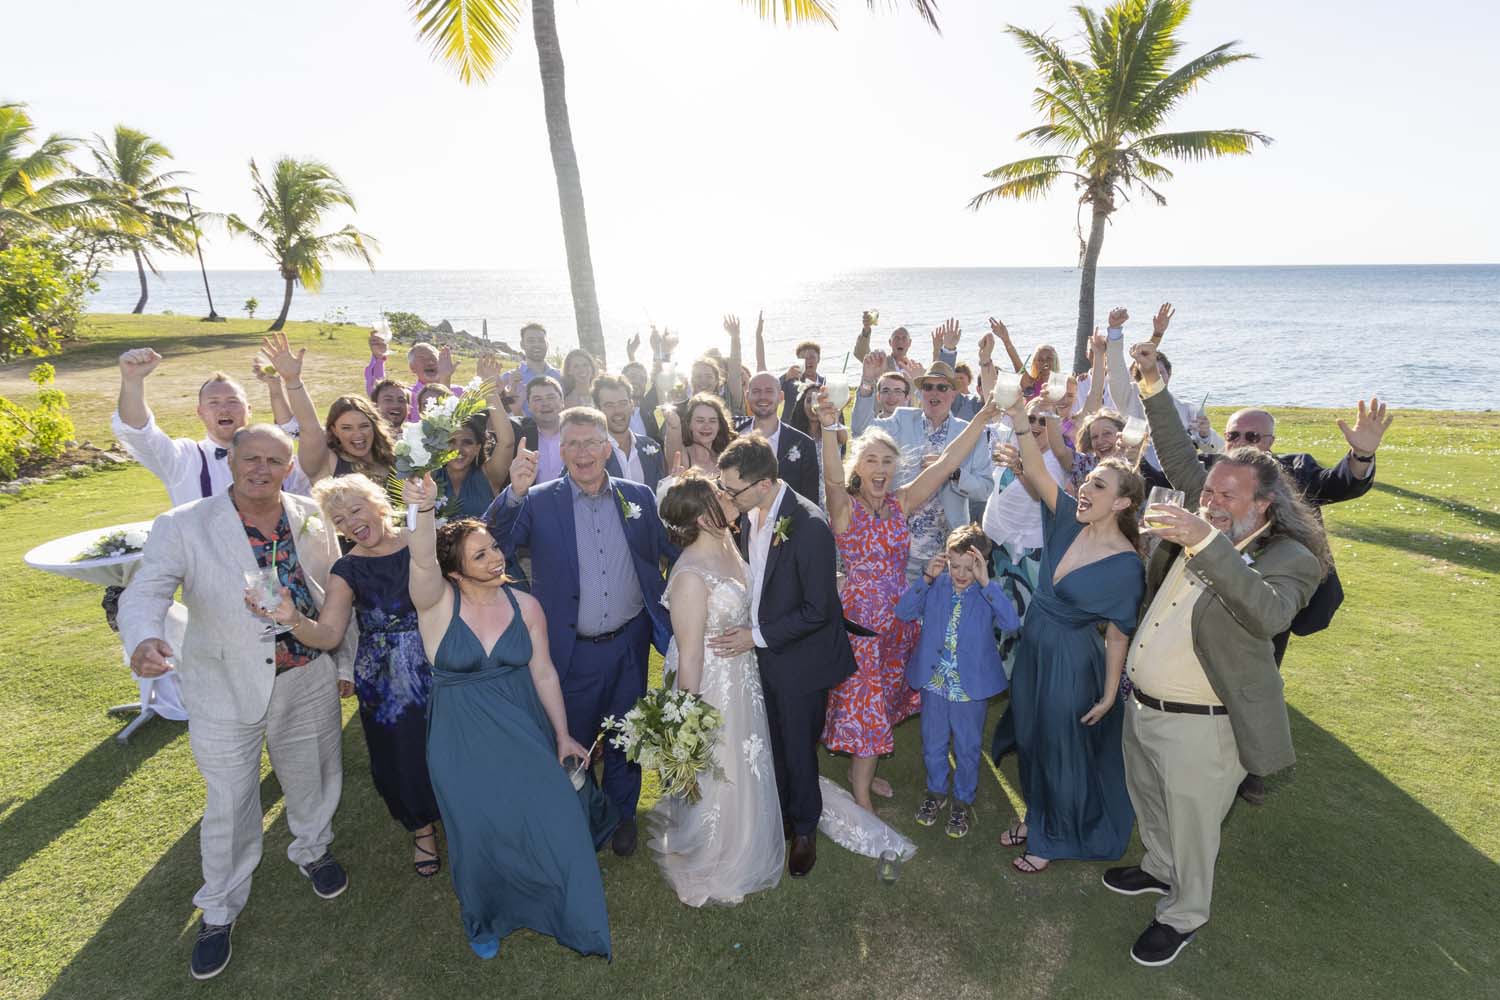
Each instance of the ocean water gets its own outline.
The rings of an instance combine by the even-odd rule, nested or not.
[[[1100,268],[1096,296],[1100,326],[1111,306],[1123,305],[1133,313],[1126,339],[1144,339],[1157,304],[1171,300],[1178,312],[1161,347],[1173,361],[1178,395],[1215,404],[1346,406],[1373,393],[1402,408],[1491,409],[1500,379],[1500,265],[1426,266],[1188,267]],[[1004,320],[1022,356],[1041,343],[1051,343],[1070,359],[1078,290],[1078,271],[1067,268],[909,268],[860,270],[816,276],[652,275],[610,285],[601,275],[599,294],[612,368],[625,362],[624,340],[656,323],[681,332],[685,352],[723,345],[722,314],[737,311],[742,321],[747,364],[753,365],[754,316],[765,310],[768,367],[781,368],[795,361],[791,348],[806,338],[822,343],[825,369],[840,367],[858,331],[861,310],[878,307],[877,345],[899,324],[912,330],[914,356],[927,357],[929,330],[952,315],[965,330],[959,356],[972,359],[990,314]],[[566,273],[543,271],[329,271],[320,295],[296,289],[290,318],[315,321],[343,313],[351,322],[372,323],[382,310],[407,311],[477,333],[486,320],[491,338],[514,341],[523,321],[545,323],[558,351],[577,345]],[[221,314],[244,317],[243,302],[252,295],[260,300],[259,317],[275,316],[283,289],[274,271],[209,271],[216,307]],[[207,314],[202,281],[197,271],[170,271],[152,279],[148,313]],[[105,312],[129,312],[139,292],[134,270],[107,272],[89,308]]]

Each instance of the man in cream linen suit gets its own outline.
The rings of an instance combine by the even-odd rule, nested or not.
[[[272,564],[303,615],[314,619],[323,602],[329,567],[340,555],[335,539],[309,499],[281,492],[292,465],[292,441],[272,425],[254,425],[235,432],[227,455],[233,482],[226,493],[191,502],[159,516],[153,524],[139,570],[119,602],[119,625],[133,672],[146,677],[176,669],[188,711],[191,749],[208,791],[200,838],[204,883],[193,899],[204,915],[190,969],[195,978],[208,979],[229,964],[231,926],[250,895],[251,876],[261,857],[260,753],[264,741],[285,797],[287,823],[294,837],[287,853],[320,897],[333,898],[347,886],[347,875],[327,851],[341,788],[339,674],[331,655],[297,644],[293,633],[266,635],[267,622],[247,608],[245,572]],[[182,650],[173,650],[163,638],[165,615],[179,586],[190,616]],[[347,644],[334,654],[347,662]]]

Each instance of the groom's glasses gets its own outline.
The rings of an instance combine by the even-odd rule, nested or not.
[[[732,500],[736,499],[742,494],[752,488],[760,482],[760,480],[756,480],[737,490],[731,489],[725,486],[721,478],[717,478],[713,481],[717,489],[726,495]]]

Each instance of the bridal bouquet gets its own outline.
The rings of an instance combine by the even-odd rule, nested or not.
[[[723,770],[715,761],[713,751],[719,740],[718,732],[724,724],[723,716],[717,709],[692,692],[671,689],[672,677],[667,677],[667,687],[647,692],[620,720],[609,716],[602,722],[605,733],[615,732],[611,745],[624,751],[627,759],[657,773],[663,795],[681,795],[690,803],[696,803],[701,797],[699,779],[703,772],[710,771],[717,777],[723,777]]]
[[[120,529],[104,535],[87,547],[74,558],[74,562],[116,557],[141,551],[146,543],[148,533],[146,529]]]
[[[394,447],[394,464],[388,491],[394,499],[400,500],[402,482],[436,471],[454,458],[457,453],[451,442],[452,435],[470,418],[490,405],[488,398],[494,387],[491,381],[476,377],[466,385],[462,394],[428,401],[418,420],[406,423]],[[415,511],[408,510],[408,525],[415,528]]]

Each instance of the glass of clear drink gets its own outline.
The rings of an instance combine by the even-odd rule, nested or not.
[[[1147,501],[1143,514],[1143,519],[1148,526],[1154,523],[1160,523],[1160,518],[1152,518],[1152,508],[1159,505],[1172,505],[1185,508],[1186,497],[1183,491],[1160,487],[1152,487],[1148,494]]]
[[[280,624],[269,618],[270,614],[280,605],[281,582],[276,568],[272,566],[244,572],[244,579],[258,608],[265,614],[265,626],[261,634],[267,636],[283,634],[292,630],[292,626]]]
[[[851,390],[848,377],[841,373],[831,373],[825,376],[825,388],[830,404],[841,414],[849,399]]]
[[[1021,377],[1019,373],[1009,372],[999,372],[996,377],[992,397],[996,405],[1003,410],[1009,409],[1019,398],[1021,394]]]
[[[880,884],[888,886],[895,884],[899,878],[901,866],[901,859],[899,853],[894,850],[884,850],[877,860],[876,870],[877,880]]]
[[[1054,402],[1061,401],[1068,393],[1068,376],[1061,372],[1052,372],[1048,378],[1046,392],[1047,397]]]
[[[1135,448],[1142,444],[1149,430],[1149,426],[1146,420],[1139,417],[1131,416],[1126,419],[1125,425],[1120,436],[1128,448]]]

